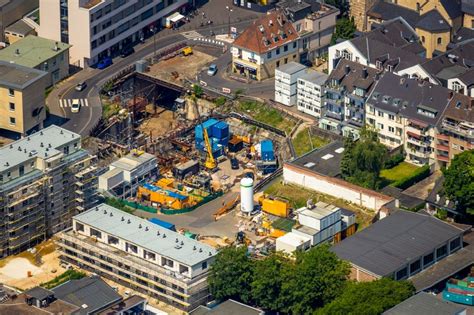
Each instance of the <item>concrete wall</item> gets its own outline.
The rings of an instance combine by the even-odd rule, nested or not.
[[[40,27],[37,34],[41,37],[61,42],[60,17],[60,1],[40,0],[39,4],[40,12]],[[47,23],[44,22],[47,21]]]
[[[309,189],[315,190],[328,195],[334,196],[367,208],[377,211],[385,204],[394,199],[379,193],[347,182],[341,179],[324,176],[298,166],[291,164],[285,163],[283,170],[283,177],[285,182],[299,185]]]
[[[351,266],[350,274],[349,278],[352,280],[354,280],[360,282],[368,282],[373,281],[379,279],[376,276],[367,272],[362,269],[361,269],[356,266]]]

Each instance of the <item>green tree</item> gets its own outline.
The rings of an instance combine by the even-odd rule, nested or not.
[[[337,20],[336,25],[335,31],[332,37],[331,41],[331,45],[334,45],[338,39],[344,39],[342,40],[352,39],[356,30],[356,27],[353,18],[350,19],[346,18],[341,18]]]
[[[202,96],[203,92],[203,91],[202,87],[196,84],[194,84],[193,87],[193,92],[196,97],[200,98]]]
[[[447,169],[443,170],[444,178],[444,189],[447,196],[452,200],[456,202],[458,211],[463,214],[467,213],[468,214],[474,215],[474,150],[469,150],[455,156],[450,165]]]
[[[415,289],[411,283],[407,281],[397,281],[387,278],[382,279],[370,282],[359,282],[361,283],[351,282],[347,283],[342,294],[330,303],[313,313],[317,315],[330,314],[356,314],[373,315],[380,314],[399,303],[407,299],[415,293]]]
[[[345,0],[325,0],[324,2],[339,9],[341,17],[342,16],[347,16],[349,9],[349,1]]]
[[[277,312],[283,308],[284,304],[281,291],[285,275],[289,274],[294,269],[294,265],[287,257],[280,253],[274,253],[265,259],[256,261],[255,266],[254,279],[252,283],[252,297],[257,305],[264,309]]]
[[[372,189],[377,189],[381,183],[380,174],[388,155],[386,147],[379,143],[376,131],[368,128],[361,128],[359,140],[354,143],[347,140],[345,143],[345,148],[341,162],[341,173],[344,179],[355,184]]]
[[[335,254],[329,251],[329,245],[319,245],[306,252],[297,253],[295,269],[290,272],[282,273],[283,278],[282,283],[282,293],[281,297],[284,306],[282,312],[293,314],[309,314],[328,303],[341,294],[350,271],[349,264],[337,258]]]
[[[211,293],[216,299],[220,301],[228,299],[233,299],[248,303],[251,301],[251,284],[253,280],[253,272],[254,266],[247,254],[247,249],[245,246],[241,247],[227,247],[219,251],[213,264],[210,269],[208,280]]]

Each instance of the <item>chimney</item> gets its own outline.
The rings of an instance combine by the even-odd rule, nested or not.
[[[440,195],[438,194],[436,194],[436,202],[439,202],[440,198]]]
[[[366,67],[365,66],[362,70],[362,76],[365,80],[368,76],[368,71]]]
[[[56,41],[53,49],[55,51],[59,51],[58,41],[57,43]]]
[[[399,208],[400,206],[400,204],[399,199],[395,199],[395,207]]]
[[[351,70],[349,65],[346,65],[345,68],[345,73],[346,75],[350,73]]]

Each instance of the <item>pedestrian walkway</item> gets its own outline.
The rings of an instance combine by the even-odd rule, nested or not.
[[[73,99],[60,99],[59,101],[59,105],[62,109],[63,108],[71,107]],[[79,99],[79,100],[81,107],[87,107],[89,106],[88,99]]]
[[[204,36],[199,33],[200,32],[195,31],[191,31],[187,32],[181,34],[187,39],[191,39],[203,37]]]

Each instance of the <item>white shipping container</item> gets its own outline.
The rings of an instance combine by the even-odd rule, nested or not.
[[[290,232],[276,239],[276,250],[285,252],[290,254],[294,252],[295,250],[299,250],[303,251],[308,249],[311,245],[311,241],[310,237],[296,234],[292,232]]]

